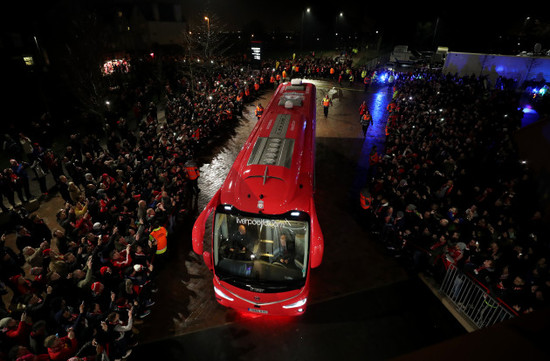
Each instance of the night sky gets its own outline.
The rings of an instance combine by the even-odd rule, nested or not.
[[[517,3],[512,6],[508,3],[489,1],[447,1],[427,4],[414,1],[398,1],[384,2],[340,0],[328,4],[322,1],[300,0],[282,0],[270,1],[248,0],[186,0],[183,6],[188,14],[214,13],[221,19],[235,29],[242,28],[254,21],[261,23],[266,32],[277,30],[295,30],[300,29],[302,10],[310,6],[311,10],[309,21],[316,24],[315,29],[332,29],[337,18],[337,14],[342,11],[344,15],[343,23],[351,29],[362,31],[382,30],[392,41],[405,43],[418,41],[418,37],[433,37],[436,22],[438,25],[437,40],[443,45],[457,47],[456,51],[481,51],[485,47],[494,46],[499,36],[508,37],[521,30],[522,25],[528,16],[534,17],[547,16],[540,11],[542,2],[534,1],[524,4]]]
[[[527,17],[538,18],[544,17],[547,24],[550,13],[543,11],[543,1],[533,1],[511,5],[501,1],[442,1],[430,4],[414,1],[396,1],[337,0],[327,4],[325,1],[300,0],[180,0],[185,19],[191,23],[204,22],[205,14],[212,18],[212,28],[221,23],[225,30],[247,30],[254,33],[259,29],[268,34],[274,31],[286,31],[300,33],[303,10],[310,6],[312,12],[304,16],[304,31],[312,33],[333,32],[337,28],[348,33],[371,34],[378,30],[384,33],[384,41],[396,44],[418,44],[432,48],[419,50],[432,50],[434,45],[448,46],[451,51],[469,51],[490,52],[497,47],[500,35],[510,42],[517,42],[513,37],[522,31]],[[56,6],[74,6],[73,0],[57,0],[47,1],[27,0],[27,2],[9,1],[3,8],[13,7],[17,9],[15,13],[8,10],[3,13],[3,27],[9,30],[10,22],[19,24],[34,17],[38,19]],[[118,3],[111,0],[95,0],[84,4],[102,7]],[[144,4],[150,0],[120,0],[121,3],[133,3]],[[550,39],[547,44],[542,44],[543,48],[550,49]],[[160,3],[173,0],[151,0]],[[337,18],[340,11],[345,15],[341,18]],[[531,43],[526,50],[532,50]]]

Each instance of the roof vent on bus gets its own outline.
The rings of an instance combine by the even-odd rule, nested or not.
[[[285,89],[285,91],[305,91],[306,86],[307,85],[302,82],[302,79],[292,79],[290,83]]]
[[[304,95],[303,93],[286,91],[282,94],[278,104],[279,106],[283,106],[286,108],[290,108],[303,105]],[[292,103],[290,106],[288,104],[289,102]]]
[[[276,118],[271,131],[269,137],[259,137],[256,142],[249,158],[247,165],[257,164],[258,165],[275,165],[290,168],[294,145],[294,139],[286,138],[286,134],[290,123],[290,114],[279,114]]]

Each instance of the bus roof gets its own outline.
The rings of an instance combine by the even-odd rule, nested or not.
[[[293,210],[309,211],[313,189],[315,142],[316,88],[313,84],[299,82],[283,83],[278,88],[236,159],[221,189],[220,200],[222,204],[229,204],[245,212],[271,214],[280,214]]]

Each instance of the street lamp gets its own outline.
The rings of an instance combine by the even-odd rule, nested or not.
[[[337,42],[336,45],[338,45],[338,38],[339,32],[338,30],[339,26],[339,22],[343,22],[344,17],[344,13],[342,12],[338,12],[340,13],[336,16],[334,25],[334,29],[336,41]],[[342,26],[339,28],[343,28]],[[343,36],[343,34],[340,35]]]
[[[381,31],[376,30],[375,32],[376,34],[376,50],[379,56],[380,52],[380,49],[382,41],[382,39],[383,35]]]
[[[301,24],[301,49],[303,52],[303,42],[304,38],[303,34],[304,30],[304,21],[305,13],[310,13],[311,9],[309,7],[302,11]]]
[[[432,47],[435,46],[436,46],[437,36],[437,32],[439,27],[440,17],[438,16],[436,20],[435,26],[434,29],[433,39],[432,43]]]
[[[205,16],[204,19],[207,23],[207,37],[205,49],[205,56],[208,57],[208,52],[210,36],[210,21],[209,17]]]

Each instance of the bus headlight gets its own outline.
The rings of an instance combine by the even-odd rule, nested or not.
[[[227,295],[222,291],[218,288],[214,286],[214,290],[217,296],[218,295],[220,297],[229,301],[234,301],[234,299]]]
[[[285,309],[300,307],[306,304],[307,300],[307,297],[300,300],[290,304],[282,306]]]

